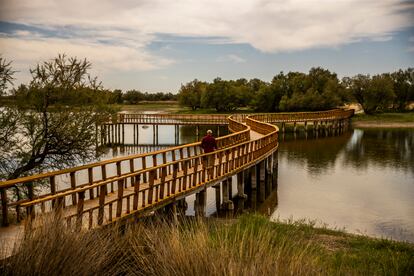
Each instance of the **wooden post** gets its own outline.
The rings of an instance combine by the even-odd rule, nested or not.
[[[175,200],[172,204],[171,202],[171,208],[172,206],[171,210],[173,218],[173,222],[176,226],[178,224],[178,220],[177,207],[177,203]]]
[[[125,125],[126,124],[122,123],[122,144],[125,144]]]
[[[243,197],[245,196],[244,191],[244,172],[242,171],[237,174],[237,193],[239,197]]]
[[[224,206],[229,200],[229,195],[228,182],[226,178],[222,183],[222,195],[223,205],[221,206],[225,207]]]
[[[76,181],[75,172],[70,172],[71,188],[74,189],[76,188]],[[77,204],[77,200],[76,195],[74,192],[72,195],[72,205],[76,205]]]
[[[77,210],[77,216],[76,227],[79,228],[82,226],[82,221],[84,205],[85,191],[82,191],[78,193],[79,201],[78,199]]]
[[[165,185],[165,181],[167,173],[167,169],[165,166],[161,168],[161,172],[160,189],[160,199],[163,199],[164,197]],[[169,191],[167,193],[169,196]]]
[[[104,212],[105,201],[105,197],[107,193],[107,184],[103,184],[105,185],[100,186],[99,200],[98,219],[98,225],[102,225],[103,224]],[[106,174],[105,177],[106,179]]]
[[[134,186],[134,193],[133,206],[133,210],[137,210],[138,208],[139,195],[140,183],[140,175],[136,175],[135,177]]]
[[[218,212],[220,210],[221,202],[221,196],[220,185],[221,187],[220,183],[218,184],[213,186],[213,187],[215,190],[215,195],[216,211]]]
[[[116,217],[120,217],[122,213],[123,197],[124,183],[124,179],[120,180],[118,180],[118,193],[117,208]]]
[[[155,153],[153,156],[152,154],[153,163],[153,167],[156,167],[157,165],[157,158]],[[156,170],[155,173],[155,179],[158,179],[158,175]]]
[[[88,168],[88,179],[89,185],[92,185],[93,183],[93,168]],[[94,197],[94,193],[93,189],[89,189],[90,199],[93,199]]]
[[[118,196],[117,205],[117,209],[116,216],[119,217],[120,217],[122,212],[123,198],[124,180],[124,179],[117,181]],[[121,163],[119,160],[117,163],[116,161],[117,171],[117,175],[118,177],[121,176],[122,172],[121,171]]]
[[[56,176],[52,175],[49,180],[50,182],[50,187],[51,195],[57,194],[56,193],[56,186],[55,177]],[[55,205],[55,199],[53,199],[52,202],[52,209]]]
[[[149,173],[149,187],[148,194],[149,192],[148,197],[148,204],[152,204],[153,200],[153,193],[154,185],[155,175],[155,171],[153,170],[152,169]]]
[[[147,167],[146,166],[146,157],[142,157],[142,168],[144,171]],[[143,182],[146,183],[147,181],[147,173],[144,173],[143,176]]]
[[[192,185],[193,187],[197,186],[198,182],[197,181],[198,167],[199,163],[199,159],[197,157],[194,161],[193,176],[193,181]]]
[[[184,161],[183,164],[183,185],[182,190],[186,190],[187,189],[187,185],[188,169],[188,161]]]
[[[175,194],[176,192],[177,175],[178,167],[178,163],[174,163],[173,166],[172,184],[171,191],[172,194]]]
[[[205,215],[206,199],[206,192],[207,191],[203,190],[198,193],[199,197],[198,207],[199,209],[198,214],[199,216],[204,217]]]
[[[1,189],[1,193],[2,211],[2,226],[5,227],[9,225],[8,218],[8,209],[7,204],[8,200],[7,196],[7,192],[5,188],[3,188]]]
[[[250,170],[251,185],[251,189],[257,189],[257,174],[258,166],[256,165],[254,166],[252,166]]]
[[[233,192],[232,181],[232,176],[231,176],[227,179],[228,185],[228,190],[229,200],[231,200],[233,196]]]

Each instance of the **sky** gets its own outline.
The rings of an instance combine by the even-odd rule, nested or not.
[[[62,52],[71,57],[85,58],[92,63],[91,74],[101,80],[105,88],[126,90],[134,89],[146,92],[177,92],[181,85],[196,79],[210,81],[217,77],[225,79],[256,78],[271,82],[272,77],[282,71],[286,72],[293,71],[308,72],[310,68],[319,66],[337,73],[341,77],[359,74],[374,74],[414,67],[414,0],[197,0],[120,0],[116,1],[102,0],[0,0],[0,53],[3,58],[12,61],[13,68],[18,71],[15,75],[15,86],[29,82],[31,78],[29,70],[41,62],[50,60]]]

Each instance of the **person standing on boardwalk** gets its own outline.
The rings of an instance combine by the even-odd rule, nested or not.
[[[203,138],[201,142],[201,146],[205,154],[206,153],[210,153],[216,150],[217,148],[216,140],[213,136],[211,130],[207,130],[207,135]],[[210,155],[204,157],[204,167],[208,169],[209,169],[213,166],[214,160],[214,154],[210,154]],[[212,172],[208,173],[211,177]]]

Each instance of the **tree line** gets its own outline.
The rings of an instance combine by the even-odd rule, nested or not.
[[[404,111],[409,103],[414,100],[414,72],[412,68],[391,73],[378,74],[373,76],[360,74],[353,77],[345,77],[340,80],[336,74],[322,68],[313,68],[307,73],[298,72],[280,73],[272,78],[272,82],[266,82],[256,78],[252,79],[224,80],[216,77],[211,83],[202,81],[196,79],[181,86],[178,94],[178,98],[181,105],[190,107],[194,110],[201,108],[213,108],[219,112],[229,112],[242,107],[249,107],[261,112],[313,111],[330,109],[349,103],[359,103],[366,113],[381,112],[387,110]]]

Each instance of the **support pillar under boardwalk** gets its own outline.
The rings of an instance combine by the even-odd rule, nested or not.
[[[204,217],[205,217],[206,205],[207,200],[206,199],[206,194],[207,196],[206,190],[203,190],[195,194],[196,198],[194,204],[195,216]]]
[[[220,182],[219,184],[215,184],[217,185],[212,186],[215,190],[215,198],[216,210],[217,214],[221,208],[221,197]]]
[[[237,196],[243,198],[247,198],[247,196],[244,192],[244,181],[245,173],[242,171],[237,174]]]
[[[232,183],[231,181],[231,177],[229,177],[229,178],[223,181],[222,184],[222,196],[223,202],[221,206],[221,209],[226,210],[233,210],[234,208],[233,202],[231,200],[230,188],[229,188]]]
[[[265,184],[265,196],[266,198],[271,194],[272,190],[272,181],[273,169],[272,165],[273,159],[273,154],[266,159],[266,165]]]
[[[263,161],[259,163],[259,176],[260,174],[259,183],[259,200],[260,202],[264,202],[266,197],[265,196],[265,188],[266,182],[265,184],[266,174],[266,160],[263,160]]]

